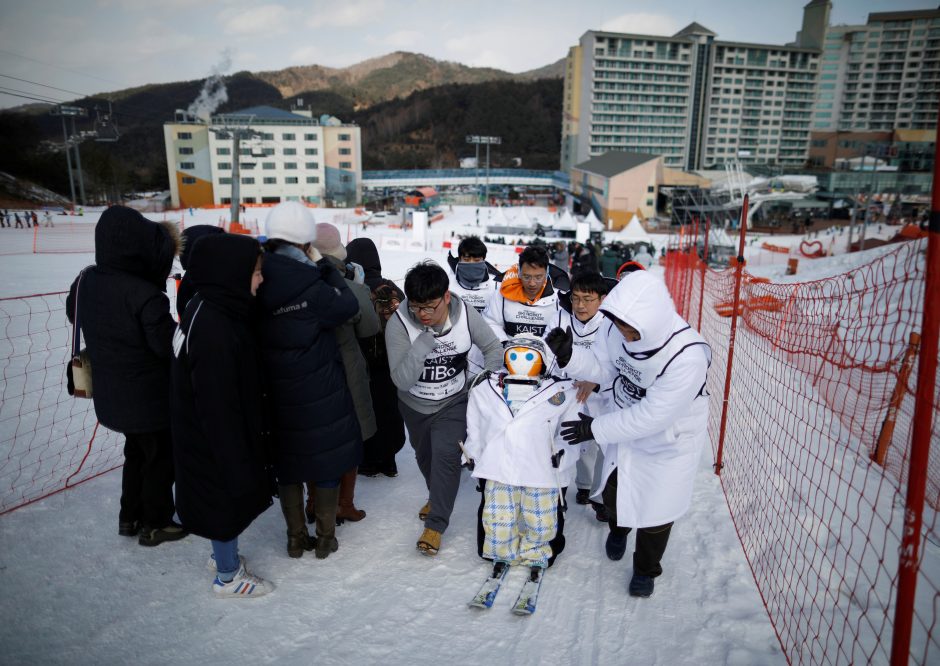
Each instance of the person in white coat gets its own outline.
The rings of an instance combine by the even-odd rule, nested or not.
[[[707,437],[708,403],[705,383],[711,352],[703,337],[678,315],[663,279],[646,271],[637,271],[626,276],[610,293],[600,309],[611,322],[598,333],[590,353],[572,345],[572,333],[556,328],[545,339],[568,374],[599,383],[610,390],[612,411],[593,417],[579,413],[579,420],[562,423],[562,435],[570,445],[593,439],[607,447],[603,498],[610,517],[606,551],[609,559],[620,560],[626,549],[627,536],[633,527],[638,531],[629,591],[631,596],[648,597],[653,593],[653,580],[662,573],[661,562],[674,521],[688,510],[699,459]]]
[[[559,294],[559,307],[555,326],[564,330],[571,326],[574,345],[590,349],[597,333],[608,321],[600,311],[604,299],[616,281],[593,272],[581,272],[571,277],[571,291]],[[601,477],[603,466],[603,455],[595,441],[581,443],[577,467],[576,484],[577,488],[576,503],[583,505],[592,504],[598,521],[607,522],[608,516],[602,503],[591,500],[594,479]],[[606,400],[599,390],[598,384],[572,377],[563,369],[558,369],[562,377],[575,379],[578,390],[577,400],[584,406],[584,410],[588,415],[603,413]]]
[[[527,566],[538,581],[553,554],[550,542],[555,535],[557,511],[562,487],[573,481],[577,450],[567,450],[559,434],[561,420],[577,415],[577,390],[572,381],[546,376],[549,355],[544,341],[532,334],[521,334],[510,339],[505,346],[504,361],[509,373],[490,373],[480,378],[469,394],[467,417],[467,437],[464,447],[463,462],[471,467],[473,476],[484,481],[484,505],[481,518],[484,530],[483,557],[494,561],[494,577],[500,577],[510,565]]]

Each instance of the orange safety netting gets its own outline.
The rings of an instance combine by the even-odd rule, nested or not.
[[[719,476],[733,520],[773,626],[790,663],[833,664],[888,663],[891,647],[917,372],[915,344],[922,320],[926,240],[903,243],[867,264],[840,275],[811,282],[778,284],[743,273]],[[707,385],[711,402],[709,436],[717,457],[734,301],[735,270],[709,270],[693,252],[680,247],[666,254],[666,279],[678,309],[712,346],[713,358]],[[910,656],[913,663],[940,663],[937,623],[940,614],[940,532],[935,513],[940,504],[940,394],[935,399],[924,521],[923,561],[919,572]]]
[[[98,426],[91,400],[70,398],[65,389],[65,367],[71,352],[71,328],[65,316],[65,292],[14,298],[0,299],[0,445],[0,514],[4,513],[89,479],[123,464],[122,437]]]

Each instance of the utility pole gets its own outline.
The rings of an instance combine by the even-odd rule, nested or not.
[[[73,146],[75,150],[76,166],[78,170],[80,200],[82,205],[86,205],[80,158],[78,137],[75,128],[75,116],[87,116],[87,112],[84,108],[62,105],[58,105],[50,111],[50,115],[61,117],[66,155],[73,212],[76,206],[76,197],[71,153]],[[70,136],[66,126],[66,117],[70,117],[72,134]]]

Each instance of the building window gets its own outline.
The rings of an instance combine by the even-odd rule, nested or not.
[[[293,162],[289,162],[284,164],[284,169],[289,170],[296,170],[297,168],[297,163]]]
[[[262,165],[262,169],[265,170],[272,170],[276,169],[276,164],[273,162],[263,162]]]
[[[263,184],[268,185],[273,185],[277,184],[277,178],[275,177],[264,177],[263,180]]]
[[[317,139],[317,135],[312,133],[306,133],[308,134],[304,134],[304,140],[311,141],[316,141]]]
[[[305,155],[310,156],[314,156],[318,155],[318,149],[316,148],[306,148],[304,152]]]
[[[196,167],[195,166],[194,162],[182,162],[178,165],[180,169],[193,169]]]
[[[222,197],[220,200],[222,204],[228,205],[231,204],[231,198],[229,197]]]
[[[295,140],[296,136],[294,133],[285,133],[283,134],[282,135],[282,140],[289,141]]]
[[[351,155],[351,149],[347,148],[340,148],[339,150],[339,154],[342,155]]]
[[[343,169],[351,169],[352,167],[352,163],[350,162],[339,162],[339,167]]]
[[[344,175],[340,177],[340,181],[343,183],[347,183],[351,182],[351,178],[347,175]]]
[[[263,152],[264,156],[273,156],[275,153],[275,149],[272,147],[265,147],[264,149],[263,147]]]
[[[262,197],[262,204],[275,204],[280,203],[281,200],[279,196],[268,196],[266,197]]]
[[[252,185],[256,182],[255,181],[254,177],[242,177],[241,180],[241,184],[246,185]]]
[[[646,205],[649,206],[653,206],[654,204],[654,200],[652,199],[647,199],[646,201]]]
[[[191,140],[192,138],[192,133],[190,132],[179,132],[177,136],[178,140]]]
[[[307,162],[306,161],[305,166],[306,169],[315,170],[319,168],[319,166],[317,162]]]
[[[216,154],[222,156],[230,155],[231,153],[231,149],[227,147],[220,147],[216,148]]]
[[[288,184],[298,184],[298,177],[285,177],[285,183]]]
[[[183,184],[192,185],[196,184],[197,180],[196,178],[187,176],[182,178],[182,182]]]
[[[655,187],[651,185],[647,187],[647,192],[651,193],[655,191]]]
[[[269,141],[274,140],[274,136],[273,133],[263,133],[262,135],[262,139],[265,140]]]
[[[220,177],[219,180],[219,184],[222,185],[231,185],[232,183],[232,178],[230,177]]]
[[[297,154],[297,152],[295,148],[284,148],[283,151],[283,155],[288,156],[292,156]]]
[[[232,163],[228,162],[219,162],[217,165],[217,169],[220,170],[231,170],[232,168]]]
[[[341,141],[350,141],[351,139],[351,135],[349,134],[339,134],[338,136],[338,140]]]
[[[178,153],[182,155],[190,155],[194,154],[194,151],[192,147],[184,147],[182,146],[178,148]]]
[[[306,179],[306,183],[309,184],[318,184],[319,182],[319,177],[315,176],[307,176]]]

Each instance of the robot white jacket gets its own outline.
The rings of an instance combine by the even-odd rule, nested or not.
[[[550,377],[544,379],[515,415],[504,399],[499,374],[492,373],[470,390],[467,415],[467,437],[464,446],[467,455],[474,460],[475,466],[472,476],[512,485],[539,488],[552,488],[570,485],[573,481],[579,447],[568,446],[559,436],[560,422],[576,419],[579,407],[573,382]],[[558,470],[552,467],[552,454],[563,450]]]

